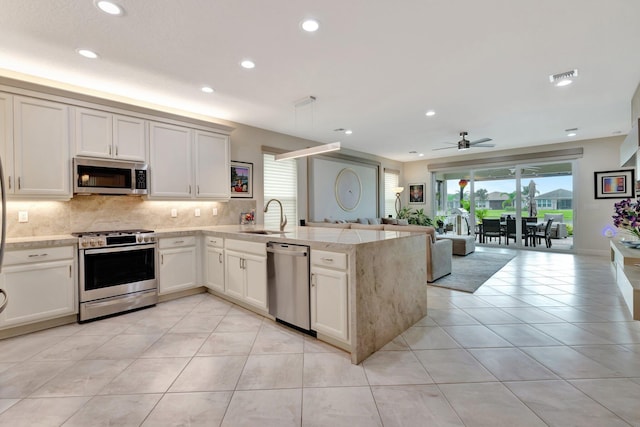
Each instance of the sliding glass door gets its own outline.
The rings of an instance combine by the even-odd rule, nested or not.
[[[515,164],[496,167],[437,172],[433,172],[434,216],[445,223],[444,232],[451,232],[459,234],[477,234],[478,244],[491,246],[498,245],[525,248],[533,247],[544,250],[571,250],[573,246],[573,161],[550,163]],[[488,239],[483,235],[483,219],[499,220],[501,228],[500,235]],[[548,238],[544,237],[545,225],[549,219],[553,219]]]

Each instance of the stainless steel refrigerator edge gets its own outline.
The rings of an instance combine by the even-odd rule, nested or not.
[[[310,304],[309,246],[305,246],[273,242],[267,242],[267,281],[269,313],[275,317],[278,321],[315,336],[315,332],[311,331]]]

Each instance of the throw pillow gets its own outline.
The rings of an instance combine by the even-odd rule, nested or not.
[[[379,219],[377,218],[368,218],[368,224],[377,225],[381,224],[380,223]]]
[[[361,224],[367,224],[369,223],[367,219],[365,218],[358,218],[357,222]]]
[[[408,223],[408,219],[398,219],[397,221],[397,225],[400,225],[405,226],[409,225]]]

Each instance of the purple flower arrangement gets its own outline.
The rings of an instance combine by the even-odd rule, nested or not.
[[[616,203],[614,205],[615,214],[612,216],[613,220],[613,224],[617,227],[628,231],[640,239],[640,200],[632,202],[630,198]]]

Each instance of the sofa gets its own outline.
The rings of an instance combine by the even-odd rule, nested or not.
[[[452,269],[452,258],[453,242],[448,239],[436,240],[435,227],[426,226],[389,224],[376,223],[372,219],[371,223],[355,222],[307,222],[305,226],[361,230],[393,231],[417,233],[425,233],[427,240],[426,262],[427,270],[427,281],[431,283],[442,277],[451,273]]]
[[[546,223],[549,219],[553,219],[553,224],[552,222],[551,228],[550,237],[555,239],[564,238],[568,237],[568,233],[565,222],[563,222],[564,218],[564,214],[553,214],[545,213],[543,221],[546,225]]]

